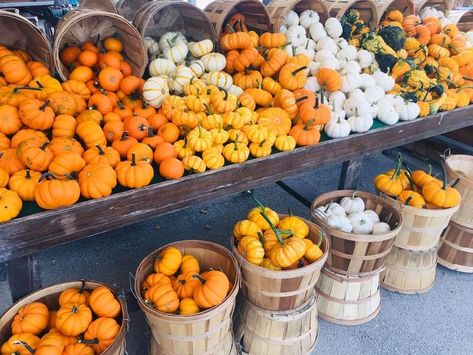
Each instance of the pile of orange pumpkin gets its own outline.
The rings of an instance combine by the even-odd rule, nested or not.
[[[216,306],[222,303],[233,286],[224,272],[217,270],[210,270],[202,272],[199,262],[195,257],[189,254],[183,254],[178,248],[172,247],[167,247],[157,255],[154,265],[154,273],[147,276],[142,286],[145,303],[156,310],[167,313],[174,313],[180,315],[191,315]]]
[[[387,195],[400,201],[402,204],[416,208],[439,209],[457,207],[461,202],[461,196],[457,189],[454,187],[458,181],[448,182],[444,165],[442,164],[443,176],[442,180],[438,179],[432,175],[432,169],[428,172],[421,170],[411,171],[406,166],[406,170],[401,169],[402,165],[402,156],[399,156],[397,163],[396,168],[388,171],[375,177],[374,184],[377,190]]]
[[[321,247],[324,238],[319,235],[316,243],[313,242],[311,233],[308,225],[305,220],[299,217],[295,216],[290,212],[288,216],[282,216],[273,210],[261,204],[257,199],[253,197],[258,206],[250,210],[247,215],[246,219],[238,221],[234,226],[233,234],[238,253],[250,263],[272,270],[288,270],[303,267],[317,261],[323,256],[324,252]]]
[[[49,309],[43,302],[33,302],[22,307],[14,318],[11,325],[11,338],[0,347],[0,354],[26,354],[47,355],[100,355],[113,343],[119,332],[121,327],[119,323],[122,313],[121,305],[113,293],[106,286],[101,286],[90,292],[73,288],[63,291],[58,298],[58,309]]]

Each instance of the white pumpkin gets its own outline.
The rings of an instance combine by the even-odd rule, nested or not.
[[[295,11],[291,10],[290,10],[286,17],[284,21],[284,24],[286,27],[295,26],[299,24],[299,16]]]
[[[188,42],[185,36],[180,32],[168,32],[161,36],[159,40],[159,44],[161,51],[164,51],[164,49],[174,46],[176,43],[181,42],[185,43],[187,47],[187,42]]]
[[[358,115],[367,116],[371,116],[373,111],[372,107],[367,101],[364,95],[355,94],[351,96],[344,102],[343,107],[348,117]]]
[[[395,97],[394,95],[390,94],[386,94],[382,99],[378,101],[378,104],[379,106],[384,105],[389,105],[394,106],[396,102]]]
[[[344,208],[345,212],[350,215],[354,213],[363,212],[365,208],[365,204],[362,198],[356,196],[356,192],[354,192],[351,196],[347,197],[343,197],[341,201],[340,200],[340,205]]]
[[[341,67],[342,66],[342,62],[336,58],[334,57],[330,58],[325,58],[320,62],[321,66],[331,68],[338,71]]]
[[[310,76],[312,77],[308,77],[304,86],[304,88],[313,92],[319,91],[321,88],[321,87],[316,77],[314,76]]]
[[[212,71],[223,71],[226,65],[226,59],[224,55],[219,53],[210,53],[203,56],[202,56],[201,60],[204,65],[205,69],[205,71],[209,72]]]
[[[205,67],[202,61],[203,60],[195,60],[191,61],[188,67],[190,68],[196,77],[200,77],[205,71]]]
[[[360,213],[355,213],[348,216],[349,220],[352,225],[353,229],[352,232],[356,234],[363,234],[363,235],[372,233],[374,224],[371,220],[372,219],[367,218],[363,212],[358,212]]]
[[[335,40],[335,41],[337,45],[340,49],[342,49],[350,45],[348,43],[344,38],[338,38],[336,39]]]
[[[316,43],[313,39],[309,38],[306,38],[304,43],[301,45],[308,49],[315,49],[316,47]]]
[[[393,125],[396,124],[399,120],[399,115],[396,111],[392,105],[386,104],[381,104],[381,106],[378,102],[377,109],[377,116],[378,120],[379,120],[385,124],[389,125]]]
[[[334,110],[342,110],[343,108],[343,106],[346,100],[346,97],[344,93],[340,91],[335,91],[337,92],[333,92],[329,95],[329,99],[328,101],[330,106],[333,107]]]
[[[325,29],[328,35],[332,38],[339,38],[342,34],[343,30],[342,26],[340,22],[337,18],[331,17],[326,20],[325,25]]]
[[[212,40],[208,39],[204,39],[204,40],[197,42],[192,42],[188,43],[188,48],[191,53],[194,57],[199,58],[212,52],[214,47]]]
[[[343,110],[339,110],[337,111],[333,111],[331,120],[324,126],[324,130],[327,135],[332,138],[340,138],[345,137],[349,135],[351,130],[351,126],[346,119],[339,117],[345,114]]]
[[[384,222],[379,222],[374,224],[372,234],[376,235],[381,234],[387,233],[391,230],[390,225]]]
[[[188,67],[184,65],[183,65],[176,67],[175,71],[171,74],[172,80],[170,84],[170,89],[179,94],[182,94],[184,85],[188,84],[195,76],[192,70]]]
[[[318,41],[316,47],[317,51],[323,50],[324,49],[329,51],[333,54],[336,55],[338,51],[338,47],[334,40],[333,39],[329,37],[326,37]]]
[[[147,49],[148,53],[152,56],[156,56],[160,51],[159,43],[151,37],[147,36],[145,37],[144,38],[144,42],[145,46]]]
[[[230,88],[227,91],[228,93],[233,95],[237,97],[237,98],[242,94],[244,90],[238,86],[232,84]]]
[[[357,60],[360,65],[362,69],[368,68],[372,63],[373,61],[373,57],[372,53],[366,50],[362,49],[358,51],[357,56]]]
[[[357,61],[347,61],[343,66],[341,74],[360,74],[361,72],[361,68]]]
[[[308,48],[304,46],[297,46],[295,50],[296,55],[301,54],[303,54],[307,56],[311,61],[314,59],[315,55],[315,50],[311,48]]]
[[[383,88],[385,92],[389,92],[393,89],[395,84],[395,80],[389,75],[380,71],[377,71],[373,73],[373,78],[374,78],[377,85]]]
[[[297,26],[292,26],[288,28],[287,32],[285,34],[287,38],[287,42],[296,47],[301,45],[305,42],[306,36],[306,31],[303,26],[295,25]]]
[[[366,209],[368,210],[363,211],[363,214],[375,224],[381,221],[378,214],[373,210],[372,210]]]
[[[304,10],[301,14],[299,18],[299,24],[306,29],[309,29],[311,25],[312,25],[319,22],[320,18],[317,12],[313,10],[307,9],[309,10]]]
[[[360,87],[362,83],[362,80],[360,75],[359,74],[355,74],[349,73],[350,74],[343,75],[341,79],[341,91],[347,93],[351,92]]]
[[[309,73],[311,76],[315,76],[317,73],[319,69],[322,65],[321,63],[312,61],[309,65]]]
[[[309,32],[312,39],[317,42],[327,37],[327,34],[323,25],[319,22],[311,25],[309,29]]]
[[[169,88],[167,83],[165,79],[158,77],[151,77],[144,82],[143,89],[143,97],[146,102],[151,106],[155,108],[160,108],[162,105],[165,97],[169,95]]]
[[[374,78],[369,74],[364,73],[360,74],[362,81],[361,88],[366,89],[369,87],[375,86],[376,84]],[[383,92],[384,94],[384,89]]]
[[[173,72],[176,68],[176,66],[171,60],[164,58],[157,58],[150,63],[149,68],[150,75],[154,77],[157,76],[164,75],[168,75]]]
[[[372,127],[373,123],[373,118],[370,116],[361,116],[355,115],[357,116],[352,116],[348,118],[348,121],[351,127],[352,132],[354,132],[361,133],[366,132]]]
[[[328,225],[335,229],[340,230],[347,233],[351,233],[353,228],[348,217],[338,214],[329,214],[327,217],[327,221]]]
[[[363,91],[359,88],[358,88],[348,94],[349,96],[352,100],[356,100],[363,101],[363,103],[368,102]]]
[[[211,71],[208,76],[207,79],[207,84],[213,85],[220,88],[220,89],[227,90],[232,86],[233,82],[232,76],[224,72],[220,71]]]
[[[336,56],[338,59],[343,60],[348,62],[350,61],[354,61],[357,57],[357,51],[356,47],[349,45],[347,45],[338,52]],[[361,72],[361,68],[360,66],[360,70]],[[359,65],[358,62],[357,65]]]
[[[364,92],[366,98],[369,103],[372,104],[376,103],[385,96],[385,94],[384,90],[380,87],[376,85],[366,88]]]
[[[328,60],[336,59],[333,53],[331,51],[327,50],[319,50],[315,55],[314,60],[318,62],[321,62],[327,59]]]
[[[287,26],[285,25],[281,25],[279,32],[285,34],[287,31]]]
[[[172,46],[168,47],[163,50],[163,53],[164,57],[170,60],[174,63],[179,63],[183,61],[186,57],[188,53],[188,48],[185,42],[177,42]]]

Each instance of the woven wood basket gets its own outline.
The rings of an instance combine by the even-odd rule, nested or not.
[[[381,304],[381,300],[379,284],[379,273],[361,277],[354,276],[352,277],[338,274],[324,268],[316,287],[319,317],[332,323],[343,325],[357,325],[366,323],[375,318],[380,310]]]
[[[232,253],[222,246],[211,242],[194,240],[188,240],[168,244],[148,255],[137,268],[134,286],[135,296],[141,309],[145,314],[147,321],[151,328],[154,339],[163,351],[179,354],[201,354],[212,351],[222,343],[232,328],[232,317],[239,288],[240,276],[238,265]],[[161,312],[147,305],[141,295],[141,286],[148,275],[154,272],[153,266],[156,256],[165,248],[171,246],[176,247],[184,254],[190,254],[198,259],[202,270],[219,269],[225,273],[233,284],[233,288],[225,299],[220,305],[194,315],[183,316]]]
[[[418,294],[428,292],[433,286],[435,281],[437,260],[437,247],[424,251],[410,251],[394,246],[386,261],[385,269],[381,274],[381,283],[382,287],[391,291],[407,294]]]
[[[324,0],[326,4],[329,11],[330,16],[340,18],[349,10],[352,9],[358,10],[360,14],[360,18],[367,23],[369,23],[371,28],[375,28],[379,24],[381,14],[378,13],[377,6],[373,0]]]
[[[438,263],[450,269],[467,273],[473,273],[473,229],[469,229],[455,223],[456,222],[451,221],[449,227],[444,233],[438,253]]]
[[[356,192],[356,195],[364,200],[367,209],[373,210],[379,214],[380,220],[389,224],[392,230],[387,233],[375,235],[360,235],[344,232],[333,228],[327,225],[327,230],[330,240],[331,249],[327,260],[326,267],[332,271],[350,276],[356,276],[367,275],[378,272],[383,266],[384,260],[391,249],[395,237],[400,232],[403,221],[400,210],[396,203],[387,199],[365,192]],[[355,192],[351,190],[342,190],[327,193],[320,196],[312,202],[312,219],[319,225],[325,225],[326,221],[317,213],[315,213],[318,207],[326,205],[331,202],[339,202],[344,197],[352,196]]]
[[[453,9],[448,12],[448,17],[451,21],[453,23],[457,25],[460,30],[460,31],[467,32],[473,29],[473,10],[469,9]]]
[[[254,305],[245,298],[241,296],[234,326],[235,332],[235,336],[242,348],[243,353],[263,355],[288,354],[289,355],[303,355],[308,354],[310,350],[314,348],[318,337],[319,328],[317,317],[317,302],[313,291],[312,297],[302,306],[292,310],[279,312],[269,311],[260,308]]]
[[[38,301],[47,305],[49,309],[59,309],[58,301],[60,293],[67,289],[72,288],[80,289],[82,286],[82,281],[71,281],[50,286],[34,292],[18,301],[0,317],[0,344],[6,342],[11,337],[11,324],[19,309],[30,303]],[[85,281],[84,290],[91,291],[100,286],[106,286],[114,293],[120,303],[122,310],[121,319],[118,320],[121,325],[119,333],[114,341],[101,355],[125,355],[126,343],[125,338],[128,327],[129,317],[128,317],[126,301],[123,295],[118,295],[115,289],[105,284],[94,281]]]
[[[135,18],[138,11],[141,7],[147,3],[153,1],[151,0],[119,0],[115,5],[115,6],[117,13],[125,18],[129,21],[134,21]]]
[[[103,11],[113,13],[117,13],[117,11],[112,1],[110,0],[80,0],[80,3],[79,8],[84,9]]]
[[[465,0],[413,0],[416,13],[419,14],[422,9],[427,6],[431,7],[435,7],[437,9],[443,11],[447,15],[449,14],[449,10],[459,7],[463,7],[465,3]]]
[[[285,0],[275,0],[270,2],[267,6],[268,11],[270,15],[272,25],[275,32],[279,31],[284,22],[287,15],[292,10],[299,14],[306,10],[314,10],[319,14],[321,23],[325,23],[325,21],[329,16],[328,9],[326,3],[322,0],[293,0],[289,1]]]
[[[381,21],[388,11],[394,10],[398,10],[402,12],[404,16],[408,15],[412,15],[415,13],[413,0],[372,0],[376,3],[377,11],[380,21]]]
[[[147,64],[147,51],[141,36],[134,26],[125,19],[117,14],[101,11],[85,9],[72,10],[57,23],[54,45],[54,60],[58,73],[63,80],[67,80],[69,73],[68,68],[62,64],[59,57],[60,51],[67,45],[80,45],[84,42],[90,40],[94,42],[99,41],[109,36],[117,34],[124,43],[124,49],[123,54],[125,59],[132,66],[134,75],[141,77]]]
[[[460,180],[455,186],[460,193],[462,198],[460,208],[452,217],[452,221],[467,228],[473,229],[473,156],[467,155],[451,155],[446,158],[445,163],[448,179],[450,181]]]
[[[237,355],[237,348],[234,341],[232,332],[229,332],[222,341],[215,347],[203,353],[197,353],[200,355]],[[152,336],[150,342],[150,351],[149,355],[182,355],[179,353],[175,353],[167,351],[160,347],[160,346]]]
[[[324,253],[320,259],[304,267],[292,270],[271,270],[252,264],[240,255],[235,246],[233,246],[233,251],[240,265],[242,276],[242,288],[244,293],[250,302],[259,307],[267,310],[276,311],[285,311],[299,307],[310,299],[312,295],[314,287],[319,277],[321,269],[327,260],[329,247],[329,242],[324,230],[308,220],[302,219],[309,225],[309,238],[316,244],[321,236],[324,239],[321,245],[321,249]],[[287,215],[280,215],[281,219]],[[232,244],[234,245],[232,236]]]
[[[402,212],[403,224],[401,230],[394,241],[394,245],[407,250],[416,251],[423,251],[431,249],[438,245],[441,236],[443,231],[448,225],[452,217],[460,207],[458,206],[446,209],[422,209],[416,208],[402,204],[391,198],[386,196],[386,199],[398,204]]]
[[[3,33],[0,37],[0,44],[13,49],[20,49],[28,51],[35,60],[45,63],[53,72],[54,68],[54,62],[52,52],[52,48],[49,40],[45,34],[28,20],[22,16],[11,12],[0,10],[0,33]]]
[[[244,15],[246,19],[246,24],[249,30],[253,30],[259,33],[268,32],[272,30],[271,20],[267,9],[262,2],[255,0],[217,0],[207,5],[204,11],[207,16],[214,27],[216,32],[217,39],[219,39],[224,30],[225,25],[231,16],[238,12]]]
[[[187,2],[175,0],[166,0],[162,1],[154,1],[146,4],[138,10],[134,23],[139,32],[144,36],[149,36],[158,39],[167,32],[172,31],[180,31],[190,41],[199,41],[205,39],[211,39],[215,45],[216,37],[214,27],[202,10]]]

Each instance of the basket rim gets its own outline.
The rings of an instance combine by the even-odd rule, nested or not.
[[[456,170],[453,168],[452,164],[455,160],[459,159],[463,159],[469,161],[472,165],[473,167],[473,156],[464,154],[454,154],[456,155],[451,155],[445,158],[445,168],[447,169],[447,173],[451,173],[456,178],[460,178],[460,184],[464,179],[466,183],[466,184],[471,186],[473,189],[473,178],[463,176],[463,175],[458,174]],[[473,9],[472,12],[473,14]]]
[[[155,250],[143,258],[136,270],[134,277],[134,283],[133,287],[135,296],[140,307],[143,311],[143,307],[155,316],[159,316],[163,319],[172,320],[178,319],[183,320],[194,321],[203,318],[207,318],[215,313],[218,313],[221,308],[228,303],[231,299],[235,299],[239,291],[241,278],[239,264],[231,251],[222,245],[212,242],[204,240],[190,240],[176,241],[165,245]],[[160,252],[166,248],[171,247],[182,248],[184,244],[191,244],[200,244],[203,246],[211,246],[218,249],[224,255],[229,257],[233,264],[235,269],[235,278],[231,292],[229,292],[222,302],[218,305],[195,314],[187,315],[181,315],[163,312],[149,306],[145,303],[141,291],[138,278],[138,271],[142,271],[143,265],[148,259],[153,258]]]
[[[340,238],[357,242],[380,242],[394,238],[400,231],[403,225],[403,218],[402,213],[397,204],[384,198],[365,191],[353,190],[337,190],[322,194],[314,199],[311,205],[311,213],[324,204],[323,202],[328,199],[328,196],[331,196],[331,201],[335,198],[340,199],[344,197],[349,197],[356,193],[357,197],[364,199],[370,198],[380,204],[385,208],[391,208],[395,212],[399,222],[396,228],[392,229],[388,233],[376,234],[357,234],[344,232],[334,228],[327,224],[326,228],[329,234],[334,236]],[[319,221],[322,220],[314,214],[314,218]]]
[[[330,241],[325,230],[313,222],[299,216],[296,216],[301,219],[306,223],[312,225],[317,228],[324,238],[324,244],[326,245],[326,249],[323,254],[319,259],[312,263],[293,270],[271,270],[255,264],[251,263],[241,256],[237,250],[234,241],[233,233],[231,236],[230,241],[233,253],[242,267],[249,268],[254,268],[254,272],[258,274],[263,274],[267,277],[272,277],[276,279],[282,279],[293,278],[312,273],[315,270],[323,267],[328,257],[330,250]],[[289,215],[277,213],[279,217],[286,217]]]
[[[405,205],[390,196],[383,194],[383,198],[390,200],[399,205],[401,211],[406,211],[406,212],[417,216],[432,217],[439,217],[451,214],[452,215],[460,208],[461,202],[456,206],[450,208],[434,209],[420,208],[416,208],[411,206]]]

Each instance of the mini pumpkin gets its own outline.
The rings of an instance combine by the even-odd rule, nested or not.
[[[69,206],[77,202],[80,196],[80,188],[78,182],[74,180],[57,180],[52,174],[46,173],[40,179],[34,193],[36,203],[43,209],[54,209]]]
[[[41,334],[47,327],[49,320],[49,311],[47,307],[44,303],[38,302],[33,302],[26,305],[19,310],[17,315],[15,316],[11,325],[12,334],[16,334],[29,333],[35,335]]]
[[[89,302],[90,306],[93,311],[97,316],[102,317],[114,318],[118,316],[121,312],[121,306],[119,302],[113,293],[106,286],[100,286],[95,288],[90,295]]]
[[[155,272],[163,274],[167,276],[171,276],[176,273],[180,266],[182,259],[182,254],[178,248],[172,247],[167,247],[157,256],[154,264],[154,268]]]
[[[86,198],[96,199],[108,196],[112,193],[113,188],[115,188],[117,184],[117,175],[112,166],[107,163],[99,163],[91,164],[85,166],[78,175],[78,178],[82,196]]]
[[[16,217],[20,212],[22,208],[23,204],[21,199],[17,192],[13,191],[14,190],[9,190],[3,187],[0,187],[0,222],[5,222],[10,220]]]
[[[179,299],[176,292],[173,289],[171,285],[160,285],[158,284],[151,287],[145,294],[144,298],[146,303],[151,305],[158,310],[164,312],[169,313],[173,313],[178,309],[179,305]]]
[[[145,161],[137,161],[135,156],[133,153],[131,161],[124,161],[120,162],[116,165],[115,170],[117,174],[118,181],[122,186],[132,188],[137,188],[145,186],[150,183],[154,176],[154,171],[151,165]]]
[[[202,275],[194,274],[202,284],[195,289],[193,297],[199,307],[205,309],[210,308],[219,304],[224,300],[227,295],[230,283],[227,277],[223,272],[215,270],[211,270]]]
[[[120,331],[120,326],[117,321],[112,318],[99,318],[91,322],[84,335],[84,340],[80,342],[89,344],[96,353],[100,354],[104,352],[113,342],[117,336]]]

